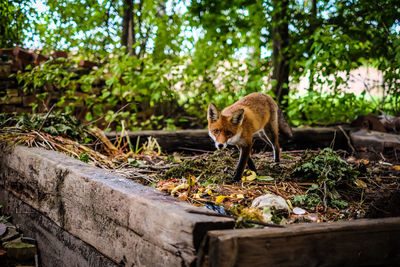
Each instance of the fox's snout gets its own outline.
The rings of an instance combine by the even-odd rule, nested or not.
[[[225,143],[227,142],[223,143],[217,141],[217,137],[210,131],[209,130],[209,135],[214,142],[216,147],[216,148],[220,150],[225,148],[227,147],[227,143]]]
[[[227,144],[226,146],[226,142],[225,144],[216,142],[215,143],[216,148],[220,150],[226,148]]]

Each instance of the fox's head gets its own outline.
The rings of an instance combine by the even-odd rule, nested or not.
[[[233,112],[229,116],[223,115],[220,113],[214,104],[210,103],[208,109],[208,114],[207,114],[209,133],[210,136],[214,141],[217,149],[222,149],[226,148],[228,144],[231,145],[238,145],[241,139],[240,139],[242,128],[241,126],[243,121],[244,115],[244,109],[239,109]]]

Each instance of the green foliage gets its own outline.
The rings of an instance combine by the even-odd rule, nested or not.
[[[315,207],[319,205],[324,205],[325,209],[329,206],[343,208],[348,204],[344,201],[340,200],[340,195],[337,190],[338,187],[343,184],[353,184],[358,175],[360,173],[344,160],[334,151],[330,148],[326,148],[322,150],[315,156],[309,151],[305,152],[297,167],[294,170],[292,174],[295,176],[305,180],[315,182],[307,191],[304,195],[295,196],[293,199],[295,205],[304,206],[311,208]]]
[[[300,206],[310,208],[314,208],[322,204],[321,196],[318,193],[319,186],[317,184],[313,184],[306,192],[305,194],[301,195],[295,195],[293,198],[293,205],[298,206]]]
[[[351,1],[344,0],[334,1],[289,1],[288,9],[288,16],[274,17],[274,13],[280,13],[275,7],[282,8],[283,1],[235,1],[234,5],[231,1],[201,0],[203,1],[192,1],[189,10],[192,16],[192,25],[204,27],[205,33],[202,42],[206,43],[215,50],[214,55],[230,56],[240,48],[250,49],[249,58],[266,66],[270,66],[271,60],[260,52],[267,49],[271,50],[273,38],[278,38],[273,36],[274,28],[278,25],[288,25],[290,43],[286,49],[290,59],[290,75],[292,82],[297,82],[303,77],[309,77],[310,91],[325,88],[329,89],[323,93],[336,97],[340,96],[344,88],[348,88],[349,76],[350,71],[364,65],[373,65],[384,73],[384,94],[378,107],[383,111],[395,115],[400,115],[399,69],[400,65],[399,56],[400,46],[398,31],[400,11],[399,1],[393,0],[379,1],[373,4],[365,0]],[[322,97],[320,101],[328,103],[333,101],[325,101]],[[365,88],[366,93],[371,88]],[[316,95],[311,95],[313,101]],[[345,102],[349,101],[346,95]]]
[[[286,115],[287,113],[289,123],[294,126],[315,125],[326,125],[338,123],[348,123],[355,119],[358,116],[366,115],[376,111],[379,109],[371,102],[366,100],[365,95],[357,96],[352,93],[324,94],[317,91],[309,91],[304,95],[296,97],[295,95],[291,95],[289,99],[289,104],[286,110]]]
[[[340,182],[344,182],[353,183],[359,173],[351,167],[351,165],[344,160],[334,151],[330,148],[325,148],[319,152],[315,157],[311,151],[306,151],[302,157],[298,167],[295,169],[293,174],[299,177],[303,177],[305,179],[318,182],[320,184],[323,182],[327,182],[333,187]]]
[[[89,153],[85,152],[79,155],[79,159],[83,162],[88,163],[89,161]]]
[[[9,0],[5,1],[0,1],[0,48],[10,48],[16,45],[21,45],[26,35],[26,30],[31,29],[31,25],[28,21],[28,13],[32,18],[36,13],[36,11],[27,5],[26,1],[20,0]]]
[[[175,6],[179,3],[174,1],[170,2],[172,10],[167,12],[166,1],[150,0],[126,0],[122,1],[106,0],[102,1],[94,0],[77,1],[69,0],[62,1],[56,0],[46,0],[45,3],[48,9],[41,14],[40,19],[35,21],[36,30],[41,39],[45,51],[68,49],[78,50],[93,59],[100,59],[116,47],[127,46],[123,39],[124,27],[131,31],[134,48],[134,55],[140,57],[153,52],[157,59],[163,59],[167,56],[175,55],[181,51],[181,43],[183,39],[181,34],[182,18],[183,14],[175,12]],[[129,2],[132,6],[132,11],[130,15],[133,23],[128,27],[129,19]]]
[[[8,127],[16,127],[23,130],[28,131],[42,131],[51,135],[67,137],[71,139],[83,142],[87,141],[88,136],[84,128],[76,118],[70,115],[61,113],[52,114],[36,114],[29,116],[25,114],[20,115],[0,113],[0,124],[1,128]]]
[[[273,49],[274,42],[281,37],[274,29],[288,25],[290,43],[281,53],[287,53],[289,60],[291,84],[295,84],[300,78],[309,77],[308,94],[298,97],[293,93],[288,99],[287,114],[293,126],[329,124],[351,121],[355,117],[379,110],[394,115],[400,115],[400,41],[398,32],[400,11],[399,1],[385,0],[371,4],[368,0],[346,1],[288,1],[252,1],[202,0],[185,3],[179,1],[133,0],[120,1],[106,0],[65,1],[45,0],[47,10],[37,16],[28,16],[31,6],[25,1],[15,0],[1,5],[0,33],[3,28],[8,45],[18,43],[25,34],[21,29],[30,25],[35,28],[35,34],[44,46],[43,53],[59,49],[79,49],[79,56],[99,62],[99,69],[78,79],[70,68],[75,64],[69,60],[53,60],[18,76],[25,90],[35,94],[39,102],[46,102],[50,88],[63,91],[56,104],[67,113],[74,113],[81,102],[85,104],[87,121],[100,120],[104,125],[121,129],[123,122],[128,129],[175,129],[181,127],[201,127],[205,125],[205,112],[209,101],[221,108],[231,104],[242,96],[255,91],[268,92],[279,83],[270,78],[273,71],[270,53]],[[344,88],[348,90],[351,70],[365,65],[377,68],[383,72],[382,97],[372,105],[365,97],[370,88],[366,88],[361,96],[343,93]],[[129,27],[134,47],[118,48],[125,45],[123,35],[129,18],[133,24]],[[93,82],[100,79],[106,82],[100,93],[96,92]],[[237,60],[239,51],[245,51],[245,59]],[[133,50],[134,58],[126,55]],[[129,16],[128,11],[130,4],[133,10]],[[14,23],[20,28],[8,27]]]
[[[73,72],[72,68],[74,64],[71,60],[63,58],[58,58],[56,59],[51,59],[42,64],[34,67],[29,66],[25,69],[29,71],[23,72],[19,71],[16,77],[18,82],[22,84],[22,88],[24,92],[36,92],[46,86],[50,86],[55,88],[48,88],[48,90],[64,90],[69,88],[73,81],[72,78],[78,76]]]

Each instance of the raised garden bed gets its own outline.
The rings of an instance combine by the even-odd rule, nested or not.
[[[211,153],[203,155],[173,155],[175,162],[171,162],[171,155],[159,156],[156,145],[155,155],[142,150],[140,156],[134,157],[127,163],[117,165],[116,161],[106,157],[89,154],[92,164],[114,169],[114,174],[86,164],[52,151],[22,147],[3,153],[1,160],[1,190],[14,198],[20,199],[52,221],[56,226],[88,244],[115,264],[158,265],[164,266],[206,264],[213,266],[241,266],[245,264],[278,266],[392,264],[396,263],[400,256],[400,218],[354,220],[347,222],[322,222],[326,221],[358,218],[365,204],[373,204],[377,212],[374,217],[384,217],[396,215],[396,193],[398,173],[395,162],[361,161],[347,157],[347,161],[362,168],[369,168],[376,171],[358,179],[363,182],[355,186],[354,194],[343,198],[354,208],[357,201],[361,206],[347,211],[325,210],[315,210],[321,223],[289,224],[283,228],[269,227],[262,229],[233,229],[235,219],[225,217],[211,211],[196,207],[171,196],[167,187],[164,193],[136,183],[115,174],[119,174],[145,184],[152,184],[162,190],[159,178],[187,159],[193,162],[202,158],[206,161],[220,155]],[[297,187],[289,180],[268,179],[262,182],[243,182],[242,192],[228,192],[237,189],[231,184],[221,184],[212,190],[217,195],[195,197],[180,195],[179,189],[175,195],[196,204],[215,202],[218,195],[226,195],[225,204],[248,202],[258,194],[257,190],[266,190],[285,197],[306,190],[310,184]],[[269,152],[255,155],[257,166],[265,172],[284,171],[286,164],[293,164],[302,157],[302,151],[286,152],[288,156],[281,165],[271,164]],[[67,153],[80,157],[78,150],[80,146],[61,138],[50,138],[43,133],[26,140],[18,140],[57,148],[63,142]],[[321,146],[332,144],[332,137],[336,135],[335,144],[347,145],[348,140],[341,130],[336,132],[328,129],[329,136],[322,138],[314,138],[314,149],[320,140],[325,140]],[[173,188],[189,180],[185,173],[182,177],[166,177],[168,182],[176,182]],[[208,150],[187,146],[182,136],[180,143],[185,150]],[[366,197],[377,192],[382,196],[375,203]],[[118,149],[113,152],[113,159],[127,159],[125,154],[117,154]],[[228,175],[234,166],[234,158],[225,171]],[[303,137],[315,137],[309,128]],[[207,131],[197,131],[203,136],[207,137]],[[394,210],[394,214],[387,214],[388,208]],[[131,134],[131,141],[134,145],[136,141]],[[350,192],[350,187],[339,193]],[[41,138],[49,142],[38,143]],[[159,141],[160,147],[164,150],[163,143]],[[193,177],[200,176],[192,171]],[[302,130],[296,130],[299,137]],[[147,140],[143,134],[140,140]],[[271,166],[270,170],[261,166]],[[269,173],[260,173],[265,177]],[[110,150],[112,145],[106,145]],[[342,151],[343,155],[349,152]]]

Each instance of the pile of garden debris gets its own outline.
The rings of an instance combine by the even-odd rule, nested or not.
[[[240,182],[233,182],[232,177],[238,158],[238,153],[234,150],[216,151],[212,153],[192,154],[164,154],[155,139],[150,138],[139,148],[139,140],[131,140],[125,131],[110,142],[100,129],[86,129],[67,116],[60,120],[58,116],[46,114],[41,116],[37,115],[30,117],[3,115],[0,119],[0,142],[5,146],[21,144],[55,150],[102,168],[108,169],[117,174],[155,188],[160,191],[196,205],[211,209],[223,216],[231,216],[237,219],[237,227],[272,224],[277,225],[300,222],[315,222],[345,220],[367,217],[371,218],[395,216],[400,216],[400,196],[399,189],[400,165],[388,158],[375,161],[354,158],[345,151],[334,151],[330,148],[314,151],[308,150],[285,152],[280,163],[273,162],[271,152],[258,153],[252,156],[257,167],[257,174],[248,170]],[[67,136],[74,137],[72,141]]]

